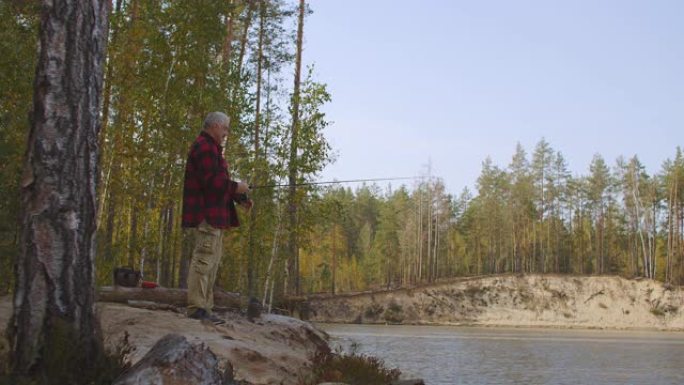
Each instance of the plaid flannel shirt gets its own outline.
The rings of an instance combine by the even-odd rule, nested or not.
[[[239,226],[236,208],[233,200],[237,186],[236,182],[231,180],[227,165],[222,153],[222,147],[206,132],[202,131],[190,148],[186,165],[183,196],[182,227],[196,227],[204,220],[213,227],[222,229]]]

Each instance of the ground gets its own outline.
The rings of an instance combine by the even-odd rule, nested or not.
[[[383,292],[363,293],[314,298],[306,303],[311,322],[467,325],[537,327],[684,330],[684,294],[681,288],[649,280],[629,280],[617,277],[599,276],[586,277],[535,275],[520,276],[508,275],[460,280],[421,287]],[[187,318],[182,312],[143,309],[115,303],[97,303],[104,334],[109,347],[117,344],[126,332],[135,350],[131,358],[135,363],[162,337],[170,332],[184,335],[189,341],[206,344],[218,357],[223,366],[229,361],[235,369],[236,379],[253,384],[300,384],[310,375],[313,354],[327,347],[327,336],[310,324],[293,318],[275,315],[264,315],[254,324],[238,312],[220,313],[228,321],[225,325],[217,326]],[[12,311],[11,298],[4,297],[0,299],[0,355],[8,350],[4,332]]]
[[[176,333],[184,336],[191,342],[206,344],[218,357],[223,367],[229,360],[234,367],[236,379],[245,381],[251,384],[277,384],[292,385],[301,383],[309,377],[312,364],[311,359],[319,350],[327,347],[327,336],[309,324],[296,319],[277,315],[264,315],[254,323],[250,322],[240,313],[228,312],[221,314],[228,322],[224,325],[217,326],[187,318],[184,314],[171,311],[151,310],[131,307],[124,304],[98,303],[98,309],[107,345],[112,346],[118,343],[125,333],[129,333],[129,342],[136,348],[131,357],[133,364],[143,357],[160,338],[169,333]],[[11,315],[11,299],[3,296],[0,300],[0,332],[4,338],[4,330]],[[0,350],[7,341],[0,341]]]

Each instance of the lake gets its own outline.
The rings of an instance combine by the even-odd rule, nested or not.
[[[401,326],[316,324],[331,335],[333,343],[346,351],[355,348],[358,353],[369,354],[382,358],[388,367],[397,367],[404,373],[404,377],[421,378],[429,385],[474,384],[595,384],[599,385],[616,384],[684,384],[684,333],[665,332],[506,328],[455,327],[449,326]]]

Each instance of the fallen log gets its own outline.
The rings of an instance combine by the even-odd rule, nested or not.
[[[187,291],[183,289],[176,289],[159,287],[151,289],[135,288],[131,288],[116,286],[100,287],[98,294],[98,301],[103,302],[128,303],[131,301],[143,301],[169,305],[181,308],[187,306]],[[223,292],[214,292],[214,299],[215,307],[234,309],[245,309],[247,304],[247,299],[235,293]]]

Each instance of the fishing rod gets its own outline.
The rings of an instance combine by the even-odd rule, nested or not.
[[[331,184],[354,183],[386,181],[407,180],[413,180],[424,179],[424,177],[418,176],[413,176],[409,177],[397,177],[379,178],[359,179],[355,179],[335,181],[307,182],[288,184],[253,185],[249,185],[250,189],[269,188],[275,188],[294,187],[303,186],[322,185]],[[245,194],[238,194],[234,200],[238,203],[242,203],[250,201],[248,194],[244,193]]]
[[[250,185],[250,189],[265,188],[272,188],[295,187],[304,186],[321,185],[334,184],[351,183],[374,182],[385,181],[408,180],[412,180],[423,179],[423,177],[415,176],[409,177],[396,177],[380,178],[358,179],[343,180],[337,181],[306,182],[290,184],[289,183],[283,184],[255,185]]]

